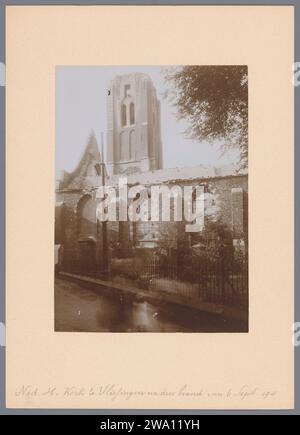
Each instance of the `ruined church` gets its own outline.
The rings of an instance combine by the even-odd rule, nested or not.
[[[168,186],[203,185],[206,193],[205,210],[207,219],[217,214],[220,220],[231,232],[233,247],[238,246],[244,249],[247,243],[247,205],[248,177],[246,171],[239,171],[233,164],[221,168],[201,165],[188,168],[163,168],[163,146],[161,136],[161,121],[160,102],[151,78],[147,74],[136,73],[115,77],[107,86],[107,110],[106,157],[104,163],[104,156],[93,133],[89,137],[82,157],[74,171],[69,173],[63,172],[56,185],[55,230],[55,244],[64,248],[60,266],[63,270],[75,273],[99,273],[106,265],[107,258],[131,256],[133,252],[138,256],[138,251],[147,249],[154,252],[167,238],[168,245],[175,247],[179,237],[178,226],[171,221],[167,226],[161,222],[114,222],[104,224],[97,219],[97,189],[104,184],[108,186],[117,186],[119,178],[126,176],[129,187],[140,184],[149,188],[154,185],[164,185]],[[186,235],[186,243],[191,245],[196,244],[192,237]],[[166,227],[169,234],[166,238]]]

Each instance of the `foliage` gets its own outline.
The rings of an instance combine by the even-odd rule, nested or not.
[[[121,276],[128,279],[135,280],[141,277],[144,272],[145,268],[145,264],[147,264],[151,261],[152,252],[148,250],[139,249],[138,251],[130,253],[130,257],[124,258],[111,258],[111,274],[114,276]]]
[[[230,148],[239,148],[241,156],[241,167],[246,167],[248,159],[248,73],[247,66],[193,66],[173,67],[165,69],[165,81],[170,85],[164,96],[178,109],[178,119],[186,118],[189,123],[189,127],[185,132],[188,137],[201,141],[205,140],[211,142],[217,140],[221,141],[223,150]]]
[[[201,232],[188,235],[177,226],[177,244],[173,242],[170,246],[170,240],[174,240],[176,236],[174,226],[169,226],[170,234],[165,230],[156,253],[157,257],[157,264],[161,274],[167,276],[175,271],[175,275],[183,281],[194,282],[199,282],[209,275],[209,270],[219,271],[218,273],[226,274],[233,260],[232,232],[219,220],[207,220],[205,227]]]
[[[142,263],[141,259],[133,257],[134,258],[119,259],[115,258],[111,260],[111,274],[114,276],[121,276],[125,278],[132,279],[137,279],[142,269]]]

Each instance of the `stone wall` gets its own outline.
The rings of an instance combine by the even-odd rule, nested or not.
[[[103,264],[103,224],[96,221],[96,208],[97,202],[95,189],[80,190],[62,190],[57,192],[57,199],[60,209],[57,213],[56,224],[56,234],[60,236],[58,241],[64,246],[64,255],[62,267],[65,270],[80,273],[89,273],[95,271],[101,271]],[[218,220],[231,232],[234,246],[247,246],[248,230],[248,175],[231,176],[207,179],[181,180],[180,185],[197,185],[202,184],[205,188],[205,222],[207,223],[212,220]],[[160,241],[168,231],[172,233],[175,241],[179,225],[175,222],[144,222],[135,224],[130,222],[109,222],[107,225],[109,256],[116,255],[124,256],[129,255],[132,248],[154,248],[158,246]]]

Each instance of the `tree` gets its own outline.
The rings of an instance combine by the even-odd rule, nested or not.
[[[187,137],[210,142],[220,140],[224,151],[230,148],[239,148],[241,156],[241,167],[246,167],[248,160],[248,73],[247,66],[233,66],[193,66],[173,67],[165,69],[165,82],[169,84],[169,88],[164,95],[177,109],[179,119],[188,119],[190,127],[185,131]]]

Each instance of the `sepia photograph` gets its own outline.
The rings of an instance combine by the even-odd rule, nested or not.
[[[248,249],[248,69],[246,65],[175,65],[165,66],[56,66],[55,113],[56,124],[55,141],[55,247],[54,329],[58,332],[122,332],[245,333],[249,332]]]
[[[145,414],[192,414],[293,413],[296,408],[295,371],[300,334],[295,292],[295,210],[295,183],[295,91],[300,73],[295,57],[295,6],[206,5],[113,5],[109,4],[24,6],[15,5],[6,7],[5,118],[5,319],[3,332],[5,357],[5,405],[9,412],[95,414],[97,430],[172,429],[200,429],[200,419],[146,418]],[[111,417],[122,409],[121,419]]]

